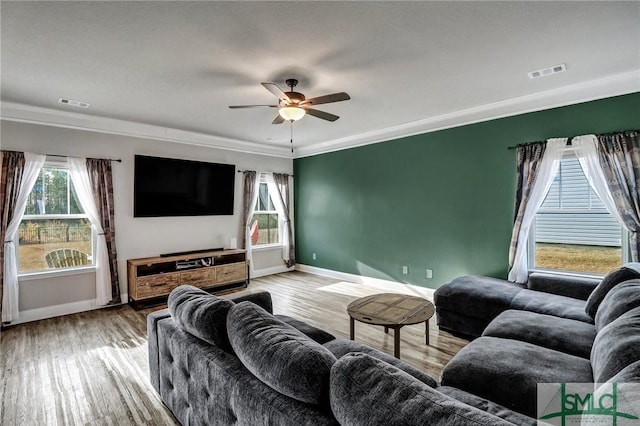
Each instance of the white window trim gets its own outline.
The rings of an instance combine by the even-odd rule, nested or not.
[[[278,219],[278,241],[280,242],[275,243],[253,244],[251,246],[252,251],[258,251],[269,250],[283,247],[282,239],[283,225],[284,221],[283,219],[274,208],[274,210],[254,210],[253,213],[254,216],[258,214],[269,214],[276,215]],[[264,173],[260,173],[260,184],[267,184]],[[259,194],[256,202],[258,205],[259,201]],[[272,196],[268,193],[270,198]],[[267,191],[269,186],[267,185]]]
[[[91,259],[91,264],[86,266],[36,270],[25,272],[19,272],[17,274],[19,281],[27,281],[61,276],[74,275],[88,273],[95,273],[96,267],[94,256],[93,255],[88,257]],[[43,214],[29,215],[25,214],[21,221],[30,220],[49,220],[72,219],[89,219],[88,215],[84,214]],[[47,158],[42,169],[52,169],[69,171],[65,157],[63,160]],[[91,246],[92,254],[95,253],[97,238],[95,231],[91,225]],[[19,244],[18,242],[16,253],[16,258],[18,265],[20,264],[19,253]]]

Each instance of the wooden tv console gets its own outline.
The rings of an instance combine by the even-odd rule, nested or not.
[[[231,250],[208,251],[177,255],[131,259],[127,260],[128,286],[128,300],[136,310],[141,305],[149,306],[165,302],[168,295],[172,290],[180,285],[187,284],[216,292],[247,286],[249,281],[249,270],[245,250]]]

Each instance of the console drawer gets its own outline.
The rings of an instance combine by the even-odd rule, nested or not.
[[[179,285],[179,273],[163,273],[161,274],[138,277],[136,287],[137,299],[140,299],[154,297],[168,293]]]
[[[209,286],[215,284],[216,271],[216,267],[208,267],[206,268],[201,268],[189,271],[180,272],[180,283],[185,284],[192,285],[198,287],[204,287]]]
[[[246,280],[247,276],[247,270],[246,263],[236,263],[227,265],[223,265],[217,266],[216,277],[216,284],[220,284],[224,283],[237,281]]]

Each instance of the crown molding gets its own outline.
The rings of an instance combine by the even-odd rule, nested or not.
[[[364,133],[353,136],[300,147],[296,149],[296,158],[300,158],[362,146],[455,127],[532,112],[580,103],[599,99],[632,93],[640,91],[640,70],[619,74],[605,78],[572,85],[475,107],[382,129]]]
[[[216,148],[247,153],[288,158],[291,158],[290,148],[250,142],[200,133],[130,121],[57,110],[11,102],[0,102],[0,120],[20,122],[101,133],[165,141],[212,148]]]
[[[608,77],[475,107],[343,138],[297,147],[294,158],[299,158],[337,151],[460,126],[599,99],[632,93],[640,91],[640,69]],[[10,102],[0,102],[0,120],[12,121],[140,138],[152,139],[192,145],[286,158],[291,158],[290,148],[256,143],[200,133],[130,121],[57,110]]]

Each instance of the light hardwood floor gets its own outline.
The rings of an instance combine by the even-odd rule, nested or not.
[[[19,325],[4,330],[0,337],[0,425],[172,425],[177,424],[149,383],[146,338],[146,315],[154,309],[136,311],[127,305]],[[400,285],[390,289],[373,283],[357,284],[300,272],[292,272],[252,280],[250,288],[267,290],[272,294],[275,313],[290,315],[325,329],[340,337],[348,338],[349,322],[346,307],[354,298],[385,291],[394,291],[431,297],[432,290]],[[436,329],[435,318],[430,321],[430,346],[424,344],[424,324],[403,327],[401,334],[401,358],[438,379],[443,366],[468,342]],[[393,354],[393,335],[384,333],[382,328],[356,322],[356,339],[388,353]]]

